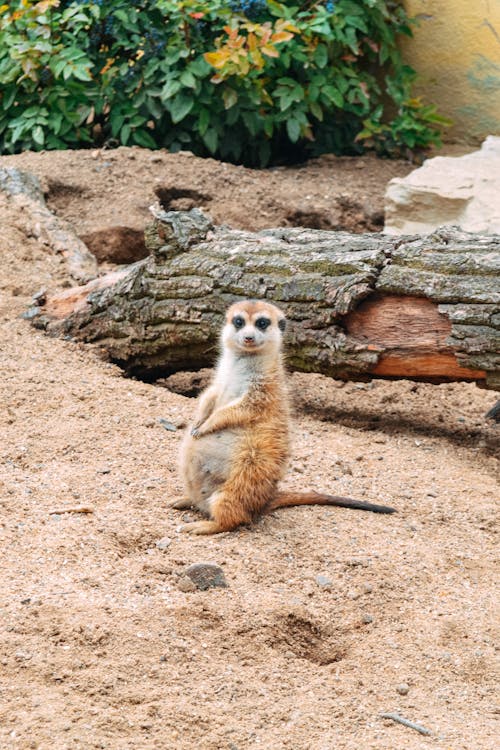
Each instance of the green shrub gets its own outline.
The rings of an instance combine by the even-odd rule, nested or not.
[[[325,153],[360,153],[366,146],[389,156],[418,151],[439,142],[439,127],[445,122],[433,109],[410,97],[413,70],[403,65],[396,44],[397,34],[411,34],[408,18],[400,5],[389,0],[343,0],[320,2],[278,2],[274,0],[135,0],[16,0],[0,6],[0,151],[10,153],[28,149],[50,149],[109,143],[188,150],[254,166]]]

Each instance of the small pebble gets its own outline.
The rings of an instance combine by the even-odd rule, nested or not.
[[[366,614],[362,616],[362,622],[365,624],[369,624],[373,622],[373,617],[370,615]]]
[[[159,424],[163,427],[168,431],[173,431],[171,432],[177,431],[177,429],[176,425],[164,418],[159,418],[158,420]]]
[[[168,537],[164,537],[162,538],[156,542],[156,547],[161,550],[165,550],[169,547],[171,543],[171,539]]]
[[[409,690],[409,685],[405,683],[400,683],[396,688],[397,693],[403,696],[408,694]]]
[[[323,575],[317,575],[315,579],[319,587],[326,590],[330,590],[333,586],[333,582],[327,577]]]
[[[186,577],[194,584],[197,589],[202,590],[218,587],[227,588],[227,583],[222,568],[214,563],[197,563],[191,565],[184,570],[182,577]]]

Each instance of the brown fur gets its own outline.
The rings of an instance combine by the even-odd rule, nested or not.
[[[194,425],[187,430],[181,450],[181,468],[187,496],[171,504],[176,508],[196,507],[208,516],[210,520],[184,524],[181,530],[197,534],[210,534],[231,530],[242,524],[249,523],[259,513],[290,505],[305,504],[327,504],[380,512],[393,512],[391,508],[323,494],[309,493],[277,492],[277,486],[284,473],[289,456],[289,406],[281,348],[284,317],[278,308],[266,302],[245,301],[233,304],[226,313],[226,324],[222,332],[222,353],[213,382],[200,397]],[[258,324],[263,317],[270,321],[268,328],[260,330]]]

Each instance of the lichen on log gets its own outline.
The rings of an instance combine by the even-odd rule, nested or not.
[[[75,289],[75,310],[68,315],[68,293],[49,300],[33,323],[55,334],[63,333],[78,339],[97,343],[130,374],[153,377],[184,369],[196,369],[211,364],[216,356],[218,334],[226,307],[237,298],[268,299],[283,308],[290,323],[286,340],[287,361],[291,369],[321,373],[340,378],[403,377],[439,381],[460,379],[474,380],[497,389],[500,364],[498,340],[500,325],[500,237],[472,235],[453,229],[443,229],[427,237],[389,237],[377,234],[363,235],[305,229],[271,229],[253,233],[215,225],[198,209],[187,212],[157,212],[145,235],[150,256],[121,271],[119,279],[100,279],[100,289]]]

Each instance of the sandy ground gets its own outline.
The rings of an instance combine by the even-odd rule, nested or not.
[[[294,455],[285,485],[291,488],[316,488],[397,506],[398,514],[389,517],[322,507],[287,509],[260,520],[254,527],[210,538],[185,537],[176,531],[179,523],[195,514],[168,510],[164,504],[180,490],[176,464],[181,433],[164,430],[159,417],[181,425],[193,414],[194,400],[159,386],[124,379],[117,367],[100,361],[91,349],[36,332],[19,316],[39,288],[54,290],[68,283],[63,265],[26,234],[26,219],[1,200],[0,277],[0,572],[0,748],[54,750],[77,748],[208,750],[423,750],[492,750],[496,747],[495,662],[495,502],[498,497],[498,427],[483,418],[497,396],[467,384],[434,386],[405,382],[340,383],[315,375],[292,375],[296,404]],[[36,172],[44,160],[64,176],[69,160],[75,165],[65,182],[89,181],[99,155],[69,153],[0,158],[0,166],[17,161]],[[229,588],[186,593],[179,588],[179,575],[188,564],[213,561],[224,569]],[[135,184],[134,163],[152,155],[137,151],[135,160],[119,154],[121,191]],[[381,717],[381,713],[395,712],[432,730],[429,737]],[[60,214],[70,218],[99,208],[87,196]],[[81,505],[94,509],[89,515],[55,512]],[[346,181],[341,189],[356,196],[362,188]],[[379,176],[379,196],[386,178],[384,161]],[[119,209],[108,195],[105,214]],[[377,178],[377,163],[371,164],[370,179]],[[180,155],[177,170],[191,158]]]

